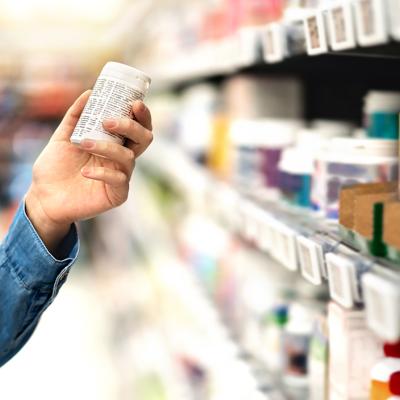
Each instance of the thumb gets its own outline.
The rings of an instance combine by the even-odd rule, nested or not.
[[[66,113],[60,124],[56,130],[53,135],[52,140],[69,140],[70,137],[74,129],[85,106],[91,93],[91,90],[87,90],[79,96]]]

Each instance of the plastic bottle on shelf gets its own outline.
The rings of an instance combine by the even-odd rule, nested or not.
[[[384,352],[385,358],[379,361],[373,368],[371,372],[371,385],[370,400],[386,400],[392,395],[400,395],[400,341],[392,344],[388,343],[384,344]]]
[[[316,119],[311,122],[311,129],[316,130],[321,133],[325,137],[337,137],[350,136],[352,133],[355,127],[353,123],[346,121],[339,120],[321,119]]]
[[[281,373],[283,368],[283,337],[285,326],[288,321],[288,309],[287,305],[279,305],[274,307],[268,315],[267,320],[263,328],[262,341],[262,348],[260,349],[261,357],[265,363],[270,373],[275,374]]]
[[[289,315],[289,321],[286,326],[284,331],[283,342],[284,366],[283,377],[283,381],[286,391],[295,399],[302,399],[307,398],[308,390],[308,360],[309,348],[313,327],[313,313],[309,308],[299,303],[294,303],[290,306]]]
[[[313,208],[319,211],[328,218],[338,219],[339,194],[341,187],[359,183],[386,182],[397,179],[398,173],[398,140],[390,140],[343,138],[332,138],[319,153],[316,159],[312,183],[311,199]]]
[[[182,148],[194,159],[199,162],[203,162],[206,156],[207,151],[213,143],[213,127],[215,109],[218,97],[218,93],[215,87],[210,84],[198,84],[190,87],[183,92],[181,98],[181,107],[179,114],[177,141]]]
[[[276,119],[261,118],[259,119],[242,119],[234,121],[231,125],[230,134],[233,150],[232,149],[233,159],[234,181],[245,189],[251,190],[253,194],[256,188],[258,193],[263,193],[266,189],[270,194],[279,187],[279,173],[278,166],[282,152],[286,148],[294,143],[296,132],[301,126],[301,122],[297,120],[293,120],[289,121]]]
[[[280,188],[286,200],[299,206],[304,207],[311,207],[311,202],[310,196],[311,192],[311,181],[314,168],[314,164],[318,153],[326,142],[333,137],[344,137],[349,135],[350,130],[348,125],[340,122],[325,120],[318,120],[313,123],[314,128],[302,129],[297,133],[297,140],[295,146],[287,148],[283,151],[279,164],[281,182],[280,183]]]
[[[329,336],[327,322],[327,318],[325,314],[321,313],[315,320],[313,332],[310,343],[309,362],[309,385],[310,389],[309,400],[324,400],[328,399],[329,384],[328,377],[328,360]]]
[[[365,104],[364,107],[364,111],[366,119],[366,125],[368,136],[372,138],[391,139],[398,139],[399,135],[399,126],[398,115],[400,111],[400,92],[369,91],[364,100]]]

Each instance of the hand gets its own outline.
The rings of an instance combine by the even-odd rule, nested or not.
[[[126,140],[125,146],[103,141],[84,140],[80,146],[71,144],[70,137],[77,123],[81,113],[90,95],[90,90],[80,96],[68,111],[47,145],[33,166],[33,180],[25,201],[27,213],[31,221],[49,250],[55,249],[64,236],[68,233],[71,224],[75,221],[90,218],[110,209],[119,206],[127,199],[129,188],[129,183],[134,167],[136,158],[145,151],[152,141],[152,127],[150,110],[141,102],[135,102],[132,108],[136,121],[128,118],[104,121],[103,125],[106,130],[124,136]]]

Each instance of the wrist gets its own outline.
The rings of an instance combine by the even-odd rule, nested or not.
[[[71,222],[62,222],[54,221],[45,211],[39,197],[35,192],[33,188],[31,187],[25,197],[25,210],[28,217],[38,234],[48,249],[51,253],[55,253],[62,239],[68,234],[71,226]]]

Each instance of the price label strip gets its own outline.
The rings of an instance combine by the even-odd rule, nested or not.
[[[308,15],[304,20],[305,37],[306,39],[307,53],[310,55],[319,55],[328,52],[328,44],[326,28],[325,22],[322,10],[320,10]]]
[[[400,41],[400,1],[398,0],[388,0],[389,9],[390,25],[390,29],[392,37],[396,40]]]
[[[386,1],[380,0],[355,0],[354,6],[356,21],[357,42],[362,46],[372,46],[386,43],[389,39],[388,32],[389,21],[388,20]]]
[[[311,283],[315,285],[321,285],[323,281],[323,270],[324,258],[322,246],[318,243],[304,236],[297,236],[297,244],[299,257],[299,261],[301,272],[303,277]]]
[[[275,63],[283,61],[286,56],[287,51],[286,47],[286,37],[285,30],[283,25],[279,23],[273,23],[267,25],[264,29],[262,39],[262,43],[264,59],[267,63]]]
[[[262,30],[258,27],[247,27],[239,29],[238,34],[238,45],[239,52],[238,67],[244,67],[254,65],[258,61],[259,57],[259,47],[261,42]]]
[[[351,3],[347,1],[345,2],[341,1],[329,7],[326,11],[331,46],[333,50],[337,51],[355,48],[356,45],[355,30],[352,8]]]

